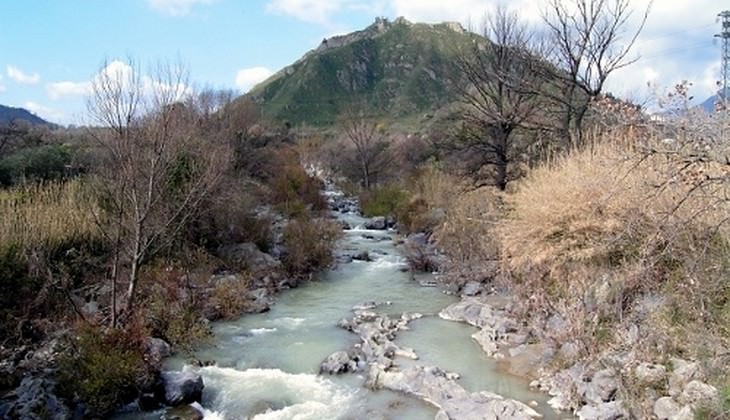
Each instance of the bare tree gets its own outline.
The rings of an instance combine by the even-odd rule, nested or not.
[[[111,278],[112,294],[112,324],[116,323],[117,280],[123,267],[128,273],[127,291],[124,301],[124,312],[129,313],[133,307],[137,291],[140,267],[159,247],[169,241],[194,213],[199,203],[213,188],[225,169],[227,156],[220,144],[207,144],[201,135],[196,110],[190,105],[191,94],[185,69],[181,66],[161,65],[155,69],[153,77],[142,77],[139,69],[132,63],[113,62],[106,64],[92,82],[92,93],[88,103],[89,113],[102,128],[93,130],[92,134],[102,148],[103,160],[97,169],[98,187],[105,213],[98,215],[105,227],[104,231],[114,247]]]
[[[545,66],[547,87],[541,92],[558,104],[561,111],[559,128],[565,136],[569,136],[573,145],[582,143],[584,118],[592,101],[602,93],[607,79],[612,73],[637,61],[638,57],[630,58],[629,54],[646,21],[651,6],[651,2],[644,11],[635,30],[627,31],[633,12],[630,6],[630,0],[548,0],[548,6],[543,13],[543,19],[547,27],[546,47],[543,52],[555,67]]]
[[[472,46],[457,55],[457,66],[467,83],[460,96],[463,107],[461,131],[447,145],[472,155],[475,171],[488,164],[494,168],[494,182],[503,191],[508,183],[508,168],[519,151],[515,134],[517,130],[532,127],[538,110],[538,93],[524,87],[537,85],[538,73],[536,68],[538,61],[531,56],[529,49],[531,34],[525,25],[520,22],[517,14],[499,6],[495,13],[486,16],[482,28],[483,39],[476,39]]]
[[[357,169],[363,188],[368,191],[377,183],[379,178],[390,163],[390,145],[386,132],[374,122],[353,115],[345,118],[342,124],[342,128],[345,138],[352,146],[351,154],[345,158],[346,164]]]

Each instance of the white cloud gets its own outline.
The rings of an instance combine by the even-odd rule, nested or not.
[[[28,101],[23,105],[26,109],[48,121],[53,122],[58,122],[64,120],[64,114],[60,111],[37,103],[32,101]]]
[[[0,84],[0,93],[5,92],[6,90],[6,86],[1,83]]]
[[[154,9],[173,16],[185,16],[190,14],[194,6],[199,4],[204,5],[210,4],[217,0],[147,0],[148,4]]]
[[[330,18],[336,13],[341,10],[346,0],[271,0],[267,5],[267,12],[282,15],[288,15],[307,22],[322,24],[329,24]]]
[[[27,74],[17,67],[8,64],[6,68],[8,77],[18,83],[25,84],[34,84],[40,82],[40,78],[39,73]]]
[[[89,95],[92,91],[93,83],[100,81],[102,77],[107,77],[112,80],[118,80],[125,84],[131,83],[134,71],[130,65],[121,61],[115,60],[110,62],[97,74],[90,80],[77,82],[67,81],[54,82],[47,85],[47,91],[48,95],[51,99],[56,100],[68,97],[81,97]]]
[[[50,98],[56,100],[66,97],[81,96],[85,96],[91,92],[91,84],[89,81],[81,82],[61,81],[63,82],[55,82],[47,85],[47,91]]]
[[[80,82],[66,81],[55,82],[47,84],[47,92],[49,97],[54,100],[70,97],[82,97],[91,94],[95,83],[101,83],[106,80],[121,84],[124,89],[137,89],[133,86],[139,87],[146,99],[152,100],[152,93],[162,94],[169,100],[181,100],[193,93],[193,88],[182,82],[171,83],[145,75],[140,75],[130,64],[117,60],[110,62],[89,80]]]
[[[270,77],[273,73],[271,70],[265,67],[254,67],[250,68],[242,69],[237,72],[235,79],[235,84],[241,91],[246,92],[259,83]]]

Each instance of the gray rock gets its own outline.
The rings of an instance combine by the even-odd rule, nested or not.
[[[204,415],[194,407],[190,405],[183,405],[175,407],[171,407],[165,410],[161,417],[162,420],[202,420],[204,417]]]
[[[687,406],[682,407],[678,413],[675,416],[671,417],[671,420],[695,420],[694,410],[691,406],[687,405]]]
[[[386,229],[394,228],[396,226],[397,222],[395,218],[391,215],[388,215],[385,219],[385,225]]]
[[[590,404],[599,404],[605,402],[609,402],[613,399],[618,388],[618,383],[615,372],[611,369],[604,369],[595,373],[589,382],[579,382],[577,386],[579,394]]]
[[[381,216],[377,216],[365,222],[364,226],[366,229],[375,230],[384,230],[388,227],[387,226],[386,218]]]
[[[561,315],[557,314],[552,314],[548,319],[546,323],[545,328],[552,336],[561,336],[565,334],[569,328],[569,324]]]
[[[704,380],[704,377],[701,366],[695,362],[689,362],[679,359],[672,359],[674,370],[669,378],[669,396],[678,397],[682,392],[687,384],[693,380]]]
[[[251,243],[238,243],[240,244],[229,245],[218,250],[218,254],[225,260],[242,268],[245,268],[253,272],[267,272],[281,269],[281,262],[277,260],[272,256],[259,250],[255,244]]]
[[[543,384],[543,388],[548,387],[548,394],[553,397],[547,403],[556,410],[563,411],[577,409],[581,406],[580,398],[576,398],[576,386],[584,383],[585,366],[581,363],[577,363],[568,368],[561,370],[547,379],[547,384]]]
[[[559,355],[564,359],[571,362],[577,360],[580,355],[581,350],[582,346],[576,341],[571,341],[562,344],[559,350]]]
[[[620,401],[613,401],[594,405],[585,405],[577,413],[580,420],[614,420],[624,418],[628,418],[628,415],[626,411],[622,406]]]
[[[0,418],[16,419],[40,419],[63,420],[71,417],[70,411],[54,393],[55,383],[49,379],[29,376],[22,380],[19,386],[5,397],[9,402],[0,406]]]
[[[542,417],[527,405],[518,401],[504,398],[496,394],[485,392],[468,392],[454,380],[454,376],[436,367],[412,366],[399,371],[389,371],[376,368],[371,370],[370,374],[377,388],[384,388],[414,396],[432,404],[441,411],[436,418],[453,419],[527,419]]]
[[[474,296],[481,293],[483,290],[483,286],[480,282],[472,281],[468,281],[464,286],[462,290],[462,294],[466,296]]]
[[[351,359],[347,352],[343,351],[337,351],[329,356],[320,364],[320,368],[319,370],[320,374],[331,374],[329,375],[344,373],[348,372],[351,360]]]
[[[353,261],[354,260],[369,262],[373,261],[368,251],[365,250],[353,256],[352,257]]]
[[[247,305],[245,309],[246,313],[261,313],[269,311],[272,303],[269,293],[268,289],[264,288],[259,288],[249,292],[249,296],[250,300]]]
[[[665,397],[658,398],[654,404],[653,411],[658,420],[666,420],[671,419],[679,413],[681,406],[675,401],[671,397],[665,396]]]
[[[164,382],[165,396],[166,405],[175,406],[196,402],[200,402],[204,385],[202,377],[191,370],[184,370],[177,372],[163,372],[162,377]]]
[[[666,367],[662,365],[652,364],[653,363],[641,362],[635,369],[635,375],[640,384],[647,386],[654,387],[661,386],[666,380]]]
[[[677,399],[680,404],[685,405],[709,405],[718,401],[719,397],[719,392],[714,386],[704,383],[698,380],[691,380],[684,388],[682,392]]]
[[[149,337],[145,342],[144,348],[145,352],[145,356],[148,361],[155,363],[159,363],[165,358],[171,356],[172,353],[170,344],[164,340],[159,338]]]

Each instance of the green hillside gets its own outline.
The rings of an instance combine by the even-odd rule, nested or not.
[[[319,126],[332,124],[345,113],[355,110],[369,117],[393,121],[420,120],[453,102],[458,96],[458,73],[454,67],[454,56],[458,46],[473,42],[475,35],[468,33],[459,24],[447,23],[433,25],[412,23],[400,18],[392,22],[380,18],[365,30],[324,40],[321,45],[255,88],[249,95],[261,105],[265,117],[297,125],[303,123]]]

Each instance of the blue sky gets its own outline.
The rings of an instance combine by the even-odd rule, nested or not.
[[[3,0],[0,16],[0,104],[24,107],[45,118],[64,124],[85,122],[84,98],[91,78],[101,69],[102,63],[132,58],[143,67],[159,61],[181,61],[189,68],[194,85],[246,91],[254,83],[296,60],[326,37],[364,28],[378,16],[392,18],[403,16],[412,21],[438,22],[443,21],[477,22],[484,13],[494,7],[498,0],[122,0]],[[703,99],[713,93],[719,75],[720,49],[713,36],[720,28],[715,16],[723,9],[730,9],[730,1],[704,0],[655,0],[645,28],[634,50],[641,60],[612,77],[608,87],[617,94],[644,102],[651,94],[646,84],[653,81],[660,89],[686,79],[694,82],[693,94]],[[519,11],[526,21],[539,22],[540,10],[546,5],[540,0],[513,0],[505,4]],[[649,0],[631,0],[638,16]]]

